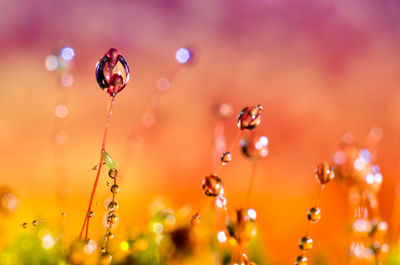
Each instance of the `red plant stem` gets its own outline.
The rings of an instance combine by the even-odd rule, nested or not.
[[[320,205],[321,198],[322,196],[322,192],[325,186],[324,184],[321,184],[320,190],[317,198],[315,206],[318,208]]]
[[[251,170],[250,179],[248,190],[246,202],[247,207],[249,207],[251,194],[254,181],[254,180],[256,173],[257,165],[257,161],[255,158],[252,162]]]
[[[88,238],[89,224],[90,216],[89,218],[90,212],[87,213],[88,217],[86,219],[86,227],[85,236],[85,240],[89,239]]]
[[[229,147],[226,151],[231,152],[233,152],[230,150],[234,150],[233,149],[237,143],[239,139],[242,134],[242,130],[240,130],[236,135],[233,141]],[[221,163],[216,171],[216,174],[219,175],[221,173],[223,165],[223,163]]]
[[[108,113],[106,119],[104,133],[101,150],[100,159],[98,167],[98,169],[96,177],[91,194],[88,208],[82,227],[80,232],[79,239],[81,239],[85,228],[86,227],[85,239],[86,241],[88,237],[89,223],[89,214],[91,210],[92,205],[98,183],[99,178],[104,159],[103,154],[104,154],[107,135],[111,116],[113,107],[115,101],[115,97],[111,95],[109,104]]]
[[[321,184],[321,185],[317,199],[315,205],[316,208],[319,208],[320,203],[322,195],[322,191],[323,191],[325,185],[323,184]],[[307,234],[305,235],[310,235],[311,231],[311,226],[312,224],[310,220],[308,223],[307,230]]]
[[[234,139],[229,148],[230,149],[225,149],[230,152],[232,152],[229,150],[232,150],[235,146],[237,143],[239,139],[242,134],[242,133],[241,129],[236,135]],[[222,170],[223,164],[224,163],[220,163],[219,167],[218,168],[215,172],[215,174],[220,175]],[[200,212],[203,206],[203,203],[201,203],[198,209],[197,213],[201,213]],[[218,195],[222,203],[223,199],[222,201],[223,196]],[[226,210],[227,210],[227,208],[226,206],[222,207]]]
[[[218,148],[218,143],[219,141],[223,141],[223,147],[225,150],[226,146],[226,142],[224,130],[225,130],[224,124],[222,120],[223,119],[217,119],[215,124],[214,131],[214,144],[212,160],[213,171],[216,172],[217,168],[219,168],[221,160],[221,148]]]

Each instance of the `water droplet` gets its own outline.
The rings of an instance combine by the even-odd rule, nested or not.
[[[218,231],[217,238],[220,243],[225,243],[227,241],[227,237],[224,231],[220,231],[219,233]]]
[[[261,113],[262,107],[263,106],[259,105],[258,106],[246,107],[239,113],[238,118],[238,126],[241,130],[248,129],[246,130],[251,130],[253,129],[260,124],[261,118]]]
[[[105,247],[101,247],[99,251],[101,254],[107,253],[106,252],[106,248]]]
[[[246,254],[245,253],[241,253],[240,261],[240,265],[248,265],[249,261],[249,260]]]
[[[113,179],[115,179],[118,175],[118,171],[114,168],[115,169],[110,169],[108,173],[109,177]]]
[[[98,169],[98,165],[96,165],[92,167],[92,170],[97,170]]]
[[[307,259],[306,257],[301,255],[302,256],[298,256],[295,261],[295,265],[307,265]]]
[[[307,216],[309,221],[316,222],[319,220],[320,220],[321,216],[321,212],[319,208],[316,208],[315,207],[311,208],[308,212],[308,215]]]
[[[205,177],[203,181],[203,189],[206,195],[209,196],[213,196],[215,197],[223,194],[223,185],[221,180],[216,174],[212,174],[212,175]]]
[[[90,218],[95,216],[95,213],[92,211],[91,210],[88,214],[88,218],[89,216]]]
[[[332,180],[334,177],[334,169],[332,165],[326,162],[322,162],[324,163],[320,163],[315,170],[315,176],[318,181],[322,184],[325,184]]]
[[[304,251],[307,251],[311,249],[313,245],[313,241],[311,237],[309,236],[305,236],[301,238],[299,242],[299,248]]]
[[[105,236],[105,240],[109,240],[113,238],[114,236],[111,231],[108,231]]]
[[[115,167],[116,167],[114,162],[111,156],[105,151],[104,150],[103,155],[104,163],[111,169],[115,169]]]
[[[199,213],[195,213],[192,217],[191,219],[191,223],[193,226],[199,224],[200,222],[200,217]]]
[[[107,220],[107,222],[111,224],[114,224],[117,220],[117,216],[112,212],[108,215]]]
[[[111,96],[114,96],[118,93],[125,87],[129,80],[130,75],[129,71],[129,67],[126,61],[122,55],[115,49],[111,48],[97,64],[96,69],[96,78],[99,86]]]
[[[25,222],[21,224],[21,227],[25,229],[26,227],[27,229],[28,224]]]
[[[230,236],[236,239],[239,244],[248,244],[253,237],[255,236],[256,232],[255,220],[249,215],[249,210],[244,208],[238,209],[233,213],[229,217],[226,225]]]
[[[227,202],[226,198],[224,196],[220,195],[216,198],[215,203],[215,205],[219,208],[226,208]]]
[[[66,217],[64,216],[68,215],[64,212],[62,212],[61,215],[62,217]]]
[[[39,224],[38,220],[33,220],[32,223],[33,226],[38,226]]]
[[[222,164],[226,164],[232,160],[232,156],[231,152],[227,151],[228,152],[224,152],[221,156],[221,160]]]
[[[249,259],[246,254],[242,253],[241,256],[239,263],[240,264],[236,263],[233,264],[235,265],[239,265],[239,264],[241,265],[258,265],[254,262],[251,262]]]
[[[118,209],[118,205],[115,201],[111,201],[108,205],[108,209],[110,212],[117,211]]]
[[[265,158],[268,154],[269,151],[268,146],[269,142],[268,138],[264,136],[254,135],[249,135],[242,138],[239,143],[243,155],[251,159],[258,159]]]
[[[256,220],[257,216],[257,214],[255,210],[253,209],[248,209],[247,213],[249,217],[253,220]]]
[[[112,193],[118,193],[119,191],[119,186],[117,185],[113,185],[110,190],[111,190]]]
[[[112,260],[112,256],[108,253],[107,252],[103,254],[102,253],[100,260],[100,265],[110,265]]]

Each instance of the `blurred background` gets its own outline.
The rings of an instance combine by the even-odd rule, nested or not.
[[[389,223],[389,240],[396,243],[398,234],[391,230],[394,225],[395,190],[400,167],[400,89],[400,2],[393,0],[332,1],[254,0],[186,1],[182,0],[116,1],[59,1],[7,0],[1,2],[0,31],[1,64],[0,117],[0,145],[3,175],[0,184],[15,192],[19,202],[14,214],[4,221],[1,245],[5,245],[20,233],[29,233],[20,227],[21,223],[43,218],[54,225],[65,221],[68,236],[77,236],[85,213],[95,173],[91,168],[97,164],[102,140],[108,97],[97,85],[94,73],[96,63],[111,46],[117,48],[128,62],[131,70],[131,80],[125,89],[117,95],[106,147],[120,170],[119,193],[120,219],[118,229],[129,227],[145,228],[151,216],[149,209],[156,198],[162,197],[176,208],[190,206],[193,212],[204,200],[200,182],[212,172],[215,161],[214,147],[216,119],[215,108],[224,102],[232,107],[232,114],[222,121],[227,146],[233,141],[237,132],[236,116],[243,107],[260,104],[264,106],[261,125],[255,130],[269,138],[269,155],[258,164],[250,206],[257,210],[259,244],[271,264],[292,264],[298,253],[297,241],[306,231],[306,212],[315,201],[319,188],[313,173],[318,162],[332,159],[345,132],[350,132],[359,145],[368,145],[368,134],[378,130],[381,136],[375,146],[376,163],[381,167],[383,182],[379,197],[382,218]],[[347,186],[335,180],[324,189],[321,205],[323,215],[321,221],[313,227],[314,248],[310,255],[311,264],[344,264],[349,238],[349,220]],[[235,207],[244,206],[252,164],[236,148],[233,152],[233,160],[221,173],[228,202]],[[48,71],[47,56],[66,46],[74,48],[74,56],[67,85],[60,85],[60,73]],[[191,63],[179,64],[175,59],[176,49],[186,47],[192,50]],[[94,202],[102,203],[109,194],[104,170]],[[169,79],[169,89],[159,92],[159,78]],[[147,112],[154,100],[154,94],[161,100],[156,112]],[[60,103],[68,109],[61,110],[62,123],[55,113]],[[100,226],[103,209],[99,206],[96,225]],[[62,146],[54,139],[61,130]]]

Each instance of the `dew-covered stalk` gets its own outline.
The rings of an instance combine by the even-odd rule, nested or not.
[[[101,249],[101,253],[102,255],[107,257],[107,256],[109,252],[109,240],[113,238],[112,230],[113,224],[115,224],[117,220],[118,216],[117,218],[116,212],[118,209],[118,205],[116,199],[116,195],[119,191],[119,187],[117,184],[118,172],[115,167],[110,167],[109,174],[108,172],[109,177],[113,180],[113,185],[112,185],[110,190],[112,194],[112,199],[108,205],[107,207],[108,211],[107,218],[107,222],[106,233],[104,239],[104,245]]]
[[[308,260],[307,255],[308,251],[312,249],[313,245],[313,240],[310,234],[312,225],[320,220],[321,216],[321,211],[319,207],[324,186],[334,178],[334,171],[333,166],[326,162],[319,164],[315,170],[315,177],[317,181],[321,184],[320,188],[314,207],[310,208],[307,214],[308,223],[307,227],[307,231],[305,235],[300,239],[299,243],[299,247],[302,253],[302,254],[297,257],[294,264],[297,265],[308,265]]]
[[[86,226],[85,239],[86,241],[88,237],[89,225],[89,220],[90,222],[89,214],[91,211],[92,206],[100,175],[100,174],[102,167],[104,161],[105,147],[110,120],[115,100],[115,96],[110,96],[110,102],[106,119],[104,133],[102,141],[100,156],[99,163],[97,168],[97,172],[94,184],[91,192],[88,209],[80,232],[79,238],[81,239],[85,228]]]
[[[82,227],[78,238],[81,239],[85,230],[85,240],[88,240],[89,226],[90,218],[92,214],[91,210],[99,179],[103,163],[104,162],[109,165],[112,163],[107,159],[112,159],[105,150],[106,143],[110,120],[115,102],[115,97],[126,85],[129,80],[130,75],[129,72],[129,67],[123,56],[115,49],[111,48],[99,61],[96,66],[96,79],[101,89],[108,93],[110,97],[110,101],[107,114],[101,148],[100,157],[95,180],[90,196],[88,208],[86,212]]]
[[[244,130],[252,130],[260,124],[262,105],[244,108],[239,114],[237,124],[240,129],[229,149],[222,153],[220,159],[221,163],[216,172],[204,178],[202,187],[205,195],[209,197],[214,197],[217,206],[225,211],[228,221],[227,225],[221,228],[221,229],[217,234],[217,240],[221,243],[225,243],[230,238],[237,242],[237,248],[234,253],[234,261],[238,261],[242,264],[256,264],[251,262],[247,255],[247,247],[253,235],[248,233],[247,231],[253,231],[253,229],[247,229],[254,226],[255,224],[256,213],[254,209],[248,209],[244,208],[236,209],[232,212],[228,211],[227,201],[224,192],[223,183],[219,176],[222,170],[222,166],[230,162],[232,158],[231,150],[235,147],[239,138]],[[252,159],[255,155],[266,156],[263,152],[264,149],[269,142],[258,144],[260,148],[255,147],[257,151],[254,151],[250,148],[257,145],[246,145],[245,150],[242,145],[242,150],[248,151]],[[192,217],[191,224],[196,226],[200,221],[200,215],[198,211]],[[255,170],[255,166],[252,171],[251,182],[253,181]]]

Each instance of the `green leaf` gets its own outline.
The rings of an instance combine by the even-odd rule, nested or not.
[[[103,158],[105,163],[109,168],[110,169],[115,169],[116,167],[114,162],[111,156],[105,151],[103,151]]]

